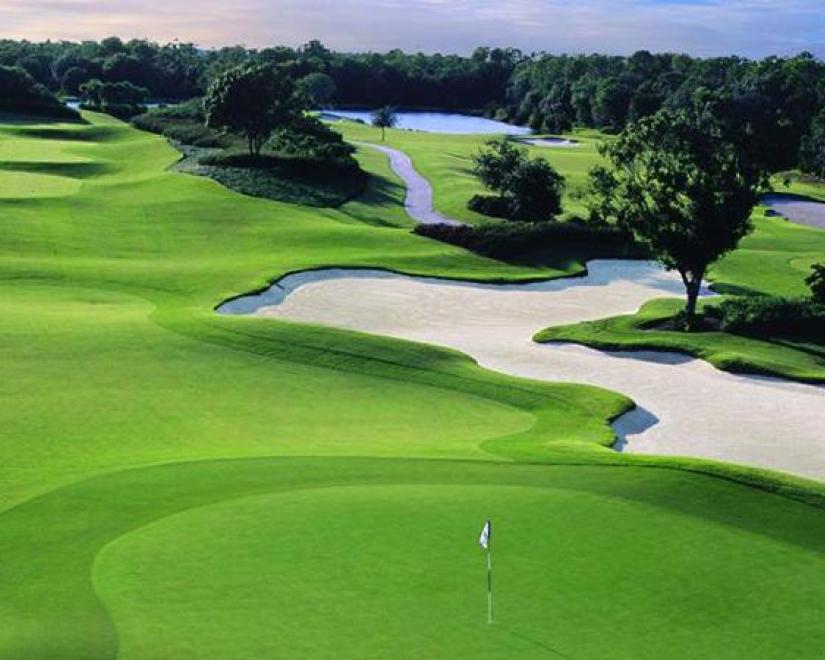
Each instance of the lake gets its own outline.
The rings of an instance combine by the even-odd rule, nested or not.
[[[400,111],[396,113],[398,120],[396,128],[438,133],[465,134],[497,134],[528,135],[532,131],[528,128],[516,126],[486,118],[456,113],[404,111]],[[366,110],[351,111],[337,110],[323,111],[323,118],[330,119],[336,117],[354,120],[360,120],[369,124],[372,119],[372,111]]]

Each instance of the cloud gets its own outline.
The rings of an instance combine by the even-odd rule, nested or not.
[[[698,55],[737,54],[752,56],[793,53],[804,49],[825,56],[825,23],[822,19],[821,0],[576,0],[336,0],[155,0],[25,0],[0,0],[0,23],[5,37],[32,39],[98,39],[112,34],[165,41],[177,38],[210,47],[238,43],[259,47],[276,44],[296,45],[317,38],[330,47],[343,50],[377,50],[400,49],[467,53],[477,45],[516,46],[526,51],[627,53],[640,49],[686,52]]]

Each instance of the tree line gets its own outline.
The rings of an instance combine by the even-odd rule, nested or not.
[[[517,49],[477,48],[470,56],[406,53],[396,49],[386,53],[337,53],[315,40],[297,48],[279,46],[257,50],[238,46],[203,51],[190,43],[159,44],[144,40],[125,41],[112,36],[99,42],[33,42],[0,40],[0,65],[22,68],[38,83],[55,93],[78,96],[90,81],[98,80],[103,84],[128,83],[155,99],[180,100],[203,96],[218,77],[239,65],[275,65],[301,85],[312,101],[325,105],[475,110],[496,118],[551,133],[565,132],[574,126],[591,127],[617,133],[630,123],[663,110],[677,111],[712,105],[715,114],[731,125],[740,125],[748,140],[762,150],[774,171],[799,166],[821,177],[825,172],[825,64],[807,52],[793,57],[752,60],[739,57],[695,58],[682,54],[654,54],[642,50],[630,56],[525,54]]]

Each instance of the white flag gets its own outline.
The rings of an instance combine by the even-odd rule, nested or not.
[[[482,548],[486,550],[489,546],[491,539],[491,522],[489,519],[485,524],[481,532],[479,539],[479,543]]]

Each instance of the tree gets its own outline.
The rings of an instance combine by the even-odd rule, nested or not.
[[[98,107],[102,104],[102,97],[103,83],[98,79],[92,79],[79,85],[79,90],[83,104]]]
[[[814,302],[825,305],[825,263],[820,263],[812,265],[812,272],[806,279],[806,283],[810,288]]]
[[[85,68],[77,67],[71,67],[65,71],[61,79],[61,88],[64,93],[71,95],[79,94],[80,86],[91,78],[88,72]]]
[[[334,95],[336,90],[335,83],[331,77],[323,73],[314,72],[299,80],[298,85],[299,90],[305,95],[312,106],[318,108],[322,107],[328,104]]]
[[[398,119],[394,108],[390,106],[383,106],[372,113],[372,125],[381,129],[382,141],[385,141],[385,129],[394,127],[397,123]]]
[[[686,288],[685,327],[689,330],[694,328],[696,306],[702,282],[709,267],[721,257],[736,248],[740,240],[752,230],[751,216],[763,179],[762,173],[745,162],[736,146],[725,138],[721,129],[711,116],[685,111],[662,111],[627,127],[615,141],[606,143],[600,149],[611,165],[596,167],[591,173],[591,215],[604,220],[613,220],[648,245],[652,253],[666,268],[678,271]]]
[[[73,118],[77,118],[77,113],[69,109],[62,103],[41,84],[36,81],[27,71],[20,67],[9,67],[0,65],[0,111]]]
[[[211,86],[205,99],[206,123],[209,127],[239,132],[246,137],[250,156],[258,157],[262,147],[274,129],[287,127],[294,123],[304,111],[293,81],[275,67],[263,65],[238,67],[221,74]]]
[[[497,193],[497,198],[474,197],[471,201],[471,208],[494,215],[503,215],[509,219],[523,221],[551,221],[562,209],[561,201],[564,187],[564,178],[543,158],[530,159],[525,149],[508,140],[492,140],[487,143],[486,147],[473,157],[475,173],[486,187]]]
[[[474,173],[481,181],[484,186],[494,191],[501,193],[508,187],[508,178],[512,172],[516,171],[527,157],[527,152],[523,147],[519,147],[514,141],[504,139],[502,140],[491,140],[486,143],[486,148],[481,149],[478,153],[472,156],[474,167]]]
[[[800,154],[800,166],[803,171],[816,175],[821,179],[825,180],[825,111],[821,111],[816,117],[812,123],[810,131],[803,139]]]
[[[543,158],[525,159],[508,178],[509,187],[506,194],[509,200],[510,216],[512,220],[533,221],[550,221],[562,211],[561,199],[564,187],[564,178]]]

